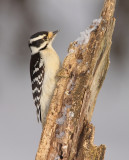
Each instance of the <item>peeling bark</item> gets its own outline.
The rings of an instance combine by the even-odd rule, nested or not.
[[[90,124],[96,101],[97,96],[104,80],[108,69],[109,63],[109,52],[110,52],[112,36],[115,24],[114,13],[116,0],[105,0],[104,6],[101,13],[101,21],[99,25],[91,32],[89,40],[87,44],[79,44],[75,41],[76,42],[71,43],[68,51],[69,53],[65,59],[62,68],[58,74],[59,79],[52,99],[49,111],[47,116],[46,123],[43,130],[39,146],[36,157],[36,160],[94,160],[103,160],[106,148],[105,145],[101,145],[98,147],[93,144],[94,138],[94,128],[92,124]],[[94,27],[91,24],[90,28]]]

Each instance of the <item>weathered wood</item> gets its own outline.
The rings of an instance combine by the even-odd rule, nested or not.
[[[94,128],[92,124],[90,124],[96,101],[97,96],[104,80],[108,69],[109,63],[109,52],[110,52],[112,36],[115,24],[114,13],[116,0],[106,0],[101,14],[101,19],[100,23],[95,27],[93,23],[89,29],[94,28],[90,34],[88,43],[84,43],[80,44],[76,41],[70,44],[69,53],[65,59],[62,68],[58,74],[59,78],[51,103],[46,122],[42,133],[38,151],[36,156],[36,160],[61,160],[59,159],[68,160],[103,160],[106,147],[103,145],[98,146],[93,145],[94,135]]]

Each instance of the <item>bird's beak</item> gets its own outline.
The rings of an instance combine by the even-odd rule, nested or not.
[[[60,31],[58,30],[57,30],[53,32],[53,35],[55,35]]]
[[[57,30],[53,32],[49,32],[48,34],[48,38],[50,39],[54,39],[52,38],[56,36],[55,35],[60,31]]]

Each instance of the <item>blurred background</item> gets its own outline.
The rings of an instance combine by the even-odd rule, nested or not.
[[[75,40],[83,30],[90,25],[93,19],[99,18],[100,12],[103,6],[104,0],[94,1],[96,0],[54,0],[50,1],[42,0],[0,0],[0,159],[7,160],[9,159],[14,160],[33,160],[37,150],[41,133],[41,125],[37,123],[36,110],[32,98],[31,86],[29,73],[30,53],[28,46],[28,39],[34,32],[45,30],[54,30],[59,29],[60,31],[54,43],[54,47],[59,54],[61,61],[66,57],[69,43]],[[98,97],[97,102],[93,116],[92,122],[95,126],[95,145],[105,144],[107,148],[106,151],[105,160],[116,160],[129,159],[129,82],[129,49],[128,45],[129,39],[129,0],[118,0],[117,3],[115,15],[116,19],[116,25],[113,37],[113,42],[111,52],[111,64],[102,88]]]

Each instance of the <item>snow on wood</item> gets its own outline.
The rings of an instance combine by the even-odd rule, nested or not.
[[[80,33],[80,37],[79,37],[76,39],[77,45],[87,44],[89,41],[91,32],[95,30],[96,30],[102,19],[103,18],[101,18],[93,20],[92,25],[89,27],[84,31]]]

